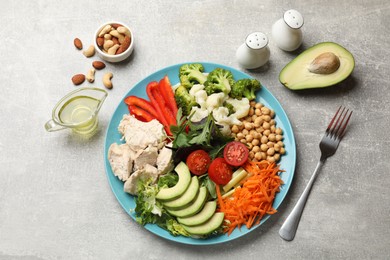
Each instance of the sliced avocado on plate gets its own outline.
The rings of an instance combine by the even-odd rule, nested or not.
[[[197,197],[195,199],[185,206],[179,209],[170,209],[166,208],[169,213],[174,216],[179,217],[186,217],[194,215],[200,211],[203,207],[207,199],[208,191],[207,193],[207,188],[203,185],[199,190]]]
[[[179,197],[173,200],[168,201],[164,201],[162,202],[165,207],[174,208],[179,208],[184,206],[192,201],[196,196],[199,190],[199,181],[197,176],[193,176],[191,180],[190,184],[186,191]]]
[[[354,58],[350,52],[339,44],[331,42],[324,42],[315,45],[303,52],[284,67],[280,73],[279,78],[280,82],[286,87],[293,90],[297,90],[315,88],[321,88],[334,85],[346,79],[353,71],[355,64]]]
[[[216,212],[209,220],[202,224],[194,226],[190,226],[182,225],[185,230],[189,233],[193,235],[205,235],[209,234],[219,228],[223,222],[224,218],[224,213],[220,212]]]
[[[182,218],[178,217],[177,219],[179,223],[188,226],[192,226],[199,225],[204,223],[208,220],[214,215],[217,205],[216,201],[210,201],[206,203],[201,211],[195,215],[188,217]]]
[[[180,162],[175,168],[175,170],[177,173],[179,177],[179,179],[175,186],[174,186],[170,188],[164,188],[159,191],[156,196],[157,199],[162,200],[169,200],[174,199],[182,195],[187,189],[190,184],[191,180],[191,175],[189,170],[187,166],[184,162]]]

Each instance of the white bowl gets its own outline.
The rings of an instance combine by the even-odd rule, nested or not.
[[[96,51],[101,58],[106,61],[114,63],[119,62],[120,62],[126,59],[130,56],[134,49],[134,34],[130,28],[130,27],[125,24],[121,22],[112,21],[103,24],[97,29],[94,35],[94,40],[93,40]],[[127,49],[127,50],[122,53],[118,54],[111,55],[107,53],[104,52],[101,47],[98,46],[97,41],[98,36],[102,29],[108,24],[112,25],[113,24],[119,24],[126,28],[130,31],[130,38],[131,40],[130,45]]]

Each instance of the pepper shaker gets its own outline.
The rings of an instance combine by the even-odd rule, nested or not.
[[[270,55],[270,51],[268,45],[268,37],[263,33],[259,32],[255,32],[250,34],[246,37],[245,42],[237,49],[236,54],[236,58],[239,64],[243,67],[247,69],[254,69],[262,66],[268,62]]]
[[[302,15],[297,11],[292,9],[285,12],[283,17],[274,23],[272,27],[272,35],[273,39],[278,47],[283,50],[288,51],[293,51],[299,48],[302,43],[303,37],[301,28],[304,22]]]

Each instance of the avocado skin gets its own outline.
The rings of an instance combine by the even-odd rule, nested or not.
[[[279,75],[279,81],[286,87],[292,90],[297,90],[329,87],[341,82],[351,74],[355,66],[354,56],[346,49],[337,43],[331,42],[322,42],[311,47],[300,54],[282,69]],[[325,52],[331,52],[340,58],[340,67],[334,73],[328,74],[319,74],[313,73],[308,70],[309,65],[316,57]]]

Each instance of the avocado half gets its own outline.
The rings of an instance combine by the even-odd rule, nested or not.
[[[295,90],[314,88],[321,88],[334,85],[346,79],[353,71],[355,64],[354,59],[351,53],[343,47],[338,44],[331,42],[324,42],[315,45],[304,51],[284,67],[280,73],[279,78],[280,82],[286,87],[290,89]]]

